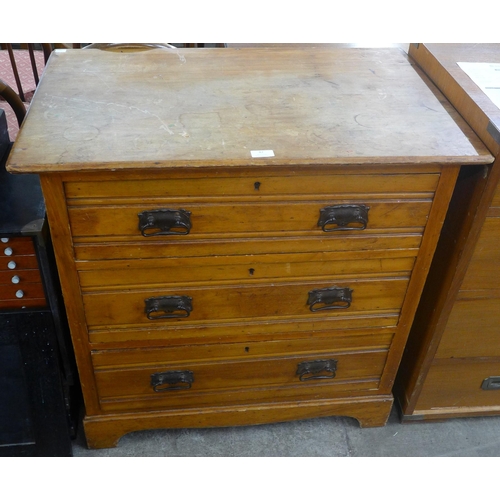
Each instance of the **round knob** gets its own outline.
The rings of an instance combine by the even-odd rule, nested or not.
[[[20,277],[18,275],[14,275],[11,279],[11,282],[15,284],[18,284],[20,281]]]
[[[16,291],[16,294],[15,294],[17,298],[23,298],[24,294],[25,293],[21,290]]]
[[[11,247],[8,247],[4,249],[4,254],[8,256],[12,255],[13,253],[13,251]]]
[[[7,265],[9,269],[15,269],[17,266],[16,262],[14,261],[9,261]]]
[[[9,238],[1,238],[0,242],[1,241],[3,243],[7,243],[9,240]]]

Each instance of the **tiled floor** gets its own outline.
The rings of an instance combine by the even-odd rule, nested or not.
[[[322,418],[260,426],[202,429],[185,429],[141,431],[123,436],[115,449],[88,450],[81,432],[73,448],[75,457],[496,457],[500,456],[500,417],[482,417],[455,419],[433,423],[401,423],[394,408],[387,425],[381,428],[360,428],[356,420],[348,418]]]

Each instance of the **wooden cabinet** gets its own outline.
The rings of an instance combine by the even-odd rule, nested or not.
[[[474,129],[497,159],[494,164],[481,175],[471,176],[464,172],[460,175],[436,254],[409,339],[395,388],[401,408],[403,420],[425,420],[467,416],[500,414],[500,265],[498,244],[500,236],[500,190],[498,183],[500,164],[500,110],[462,70],[457,62],[500,63],[500,44],[420,44],[411,46],[410,54],[435,82]]]
[[[38,175],[13,176],[4,171],[9,143],[4,150],[0,140],[0,456],[72,456],[71,438],[75,437],[80,398],[78,380],[55,264]],[[6,130],[5,116],[0,109],[0,130]]]
[[[148,428],[243,425],[331,415],[352,416],[365,426],[384,425],[391,409],[393,380],[461,164],[475,170],[492,161],[491,155],[433,86],[409,64],[403,52],[328,48],[299,50],[155,50],[117,55],[96,50],[54,52],[8,165],[11,172],[38,171],[41,176],[86,404],[85,429],[89,447],[113,446],[126,432]],[[36,162],[30,160],[42,136],[46,148]],[[88,67],[105,79],[104,87],[86,72]]]

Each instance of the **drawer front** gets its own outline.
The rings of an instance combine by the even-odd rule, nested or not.
[[[398,311],[383,314],[351,315],[335,315],[317,314],[312,318],[306,316],[292,319],[280,318],[255,318],[243,321],[199,322],[163,322],[157,321],[147,325],[140,324],[124,328],[120,325],[114,326],[107,325],[90,327],[88,331],[89,339],[93,345],[105,344],[115,347],[121,343],[135,343],[164,346],[167,342],[169,346],[180,345],[219,344],[223,342],[238,342],[273,341],[277,339],[310,339],[323,336],[338,338],[348,334],[351,344],[360,335],[369,334],[373,336],[383,334],[389,344],[395,332],[399,316]]]
[[[38,269],[38,261],[36,255],[16,255],[18,254],[10,256],[0,256],[0,271],[10,271],[14,270],[17,272],[22,272],[22,270],[31,270]]]
[[[421,233],[426,223],[432,200],[361,200],[345,199],[332,203],[312,201],[262,202],[205,203],[195,204],[188,202],[181,204],[144,204],[116,206],[86,206],[68,208],[71,230],[76,242],[84,242],[83,238],[100,238],[105,241],[111,238],[121,238],[131,242],[154,243],[156,239],[187,241],[202,238],[230,238],[246,236],[264,236],[322,235],[325,228],[332,238],[342,238],[349,234],[395,229],[403,229]],[[170,231],[175,234],[163,234]]]
[[[500,356],[500,296],[498,292],[495,297],[485,298],[475,298],[471,296],[465,297],[464,294],[459,294],[459,299],[455,302],[436,354],[438,358]]]
[[[90,327],[97,326],[156,324],[210,322],[225,320],[239,320],[247,318],[306,317],[314,319],[317,314],[348,315],[359,313],[390,311],[397,311],[401,308],[408,284],[408,278],[387,278],[383,279],[351,280],[343,282],[320,282],[208,287],[180,287],[173,289],[155,289],[134,292],[84,293],[83,300],[87,322]]]
[[[40,272],[38,268],[34,269],[22,269],[16,268],[16,269],[5,271],[0,271],[0,286],[3,285],[19,284],[21,286],[26,283],[41,283],[41,277]]]
[[[144,175],[137,179],[132,180],[69,181],[64,184],[69,206],[89,202],[89,200],[135,198],[139,199],[168,198],[186,199],[214,197],[238,197],[245,196],[255,198],[266,196],[343,195],[364,193],[369,194],[403,194],[408,193],[431,194],[435,191],[439,178],[439,173],[413,174],[386,174],[326,174],[317,172],[313,175],[267,175],[257,171],[256,175],[246,174],[239,177],[235,176],[227,177],[220,175],[212,177],[196,177],[144,179]]]
[[[327,252],[263,255],[169,258],[163,259],[111,260],[94,262],[90,261],[78,263],[80,284],[84,290],[129,286],[154,285],[196,282],[215,282],[236,281],[240,282],[260,280],[291,280],[310,277],[323,279],[349,275],[399,274],[408,276],[413,268],[418,249],[391,249],[384,250],[349,252]]]
[[[0,238],[0,256],[5,257],[13,257],[24,255],[35,255],[35,251],[33,242],[31,238],[27,237],[18,237],[14,238]]]
[[[129,259],[151,259],[179,257],[186,257],[268,255],[315,252],[366,252],[367,258],[371,258],[370,252],[377,252],[399,249],[418,251],[421,241],[421,234],[411,234],[371,235],[358,231],[356,235],[338,237],[331,233],[323,233],[319,235],[308,237],[243,237],[236,239],[186,239],[186,237],[174,237],[168,240],[164,238],[146,238],[133,242],[115,240],[104,242],[95,241],[75,244],[74,251],[77,261],[89,261]],[[82,262],[77,262],[81,269],[87,269],[93,264]]]
[[[467,272],[461,287],[462,290],[498,290],[500,283],[500,250],[498,242],[500,241],[500,218],[487,217],[482,228],[480,236],[475,248],[473,256],[467,270]]]
[[[431,366],[424,385],[415,411],[443,408],[475,407],[500,406],[500,359],[483,359],[481,360],[466,360],[462,359],[452,360],[438,360]],[[486,379],[490,379],[490,390],[486,390],[481,387]]]
[[[136,363],[127,365],[106,365],[106,356],[99,360],[94,357],[96,383],[102,409],[118,409],[166,407],[170,408],[213,405],[239,402],[243,403],[251,400],[253,391],[259,392],[261,401],[275,397],[312,398],[328,397],[347,391],[366,390],[376,390],[387,356],[387,350],[352,352],[319,351],[312,354],[295,354],[291,352],[287,355],[260,357],[252,357],[253,345],[249,349],[248,357],[244,359],[244,346],[240,345],[242,354],[236,358],[228,358],[217,352],[218,345],[211,348],[211,360],[195,359],[179,360],[177,353],[170,353],[165,349],[155,353],[156,362],[152,363],[137,350]],[[198,354],[195,347],[191,356]],[[125,359],[131,362],[129,354]],[[166,358],[161,361],[162,353]]]
[[[23,283],[25,284],[0,285],[0,309],[25,308],[42,307],[46,305],[44,290],[41,283]]]

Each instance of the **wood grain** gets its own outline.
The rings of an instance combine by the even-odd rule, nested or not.
[[[497,241],[496,219],[488,216],[500,216],[496,210],[500,169],[499,145],[490,132],[492,125],[498,128],[500,121],[500,111],[470,78],[458,66],[457,62],[500,62],[500,44],[417,44],[410,47],[410,54],[450,100],[479,136],[497,157],[492,166],[482,171],[462,169],[436,254],[407,345],[395,389],[404,417],[421,416],[432,418],[462,416],[470,413],[487,414],[486,395],[478,395],[478,402],[468,398],[469,375],[462,369],[453,376],[447,371],[438,369],[433,365],[444,358],[468,358],[470,362],[478,362],[486,356],[493,356],[497,352],[495,334],[498,316]],[[493,415],[497,412],[497,403],[491,401]]]
[[[392,385],[461,164],[475,171],[494,159],[465,122],[419,69],[400,50],[351,50],[327,46],[311,49],[185,50],[108,53],[91,50],[56,52],[47,69],[7,165],[11,172],[40,172],[86,405],[85,427],[89,446],[111,446],[122,433],[146,428],[253,424],[313,416],[350,415],[365,425],[384,425],[392,405]],[[190,210],[193,225],[189,234],[145,238],[139,230],[138,212],[166,207]],[[321,208],[334,204],[365,204],[370,206],[367,229],[326,233],[317,225]],[[150,389],[151,370],[180,369],[196,367],[196,390],[166,398]],[[147,319],[145,299],[167,295],[192,297],[193,309],[187,318]],[[311,290],[336,287],[353,289],[350,308],[311,311],[307,303]],[[302,384],[295,375],[298,362],[338,356],[339,371],[335,378]],[[272,150],[272,154],[252,155],[255,150]]]
[[[209,52],[187,49],[170,51],[152,50],[134,53],[71,50],[55,51],[48,64],[30,111],[30,117],[19,134],[18,144],[7,163],[7,170],[18,172],[100,170],[183,166],[314,165],[322,164],[425,163],[439,156],[445,162],[470,164],[489,162],[489,154],[451,106],[415,70],[401,51],[392,49],[351,49],[322,47],[311,50],[306,49],[258,50],[214,49]],[[275,156],[268,158],[252,158],[252,150],[272,150]]]

